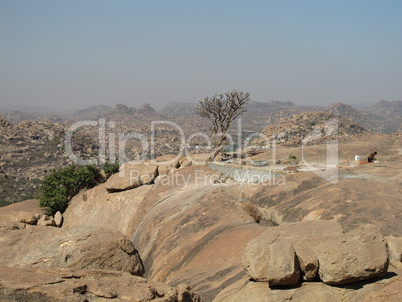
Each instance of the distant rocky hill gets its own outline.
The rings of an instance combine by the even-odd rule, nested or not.
[[[60,124],[40,121],[30,122],[26,121],[16,125],[12,125],[3,119],[0,120],[0,206],[12,202],[17,202],[34,196],[36,192],[41,178],[51,169],[63,166],[67,164],[67,157],[64,152],[63,147],[64,133],[64,126]]]
[[[321,107],[313,106],[298,106],[291,102],[269,101],[271,102],[250,102],[247,107],[247,112],[244,113],[242,117],[243,121],[243,126],[249,128],[251,130],[259,132],[267,126],[273,124],[278,123],[281,119],[289,117],[299,112],[315,110]]]
[[[312,144],[320,144],[332,138],[338,138],[356,136],[370,132],[359,125],[351,118],[346,118],[338,114],[334,113],[319,111],[312,111],[310,112],[305,112],[297,113],[288,118],[283,118],[276,124],[268,126],[261,132],[270,139],[276,141],[276,144],[287,147],[294,147],[301,146],[302,143],[311,145]],[[260,138],[258,142],[263,142]]]
[[[185,103],[171,102],[160,110],[160,113],[169,118],[175,118],[179,117],[186,118],[192,118],[197,115],[196,113],[195,104],[193,103]]]
[[[109,121],[122,122],[122,121],[134,123],[140,126],[146,126],[142,123],[150,124],[149,123],[154,120],[159,120],[165,118],[147,103],[137,108],[129,107],[123,104],[118,104],[114,107],[97,115],[96,118],[104,118]]]
[[[110,157],[111,143],[114,143],[117,148],[124,143],[126,157],[130,160],[138,159],[148,155],[143,153],[145,147],[150,147],[152,135],[158,143],[154,145],[155,154],[159,155],[167,153],[178,152],[180,148],[180,134],[176,128],[161,122],[165,121],[168,119],[160,113],[154,110],[148,103],[136,108],[129,107],[123,104],[118,104],[106,111],[99,112],[95,112],[92,116],[88,114],[86,119],[92,121],[99,122],[97,126],[85,127],[81,127],[74,132],[80,136],[85,138],[86,141],[93,145],[99,145],[99,139],[100,131],[104,131],[104,139],[106,150],[106,157]],[[67,121],[66,127],[69,127],[80,120]],[[152,132],[153,122],[156,122],[154,128],[154,132]],[[119,150],[114,149],[118,154]],[[92,151],[96,151],[92,147]]]
[[[257,102],[253,101],[248,104],[247,111],[241,116],[242,122],[242,129],[246,131],[261,132],[266,126],[278,123],[283,118],[288,118],[297,113],[308,111],[321,111],[338,114],[343,117],[353,119],[354,122],[373,132],[388,134],[402,132],[402,101],[398,101],[390,102],[382,100],[371,106],[357,109],[346,103],[335,103],[327,107],[319,106],[300,106],[290,102],[281,102],[277,101],[263,102]],[[1,114],[6,120],[12,124],[17,124],[23,121],[43,121],[60,122],[86,120],[97,120],[102,117],[110,121],[130,121],[130,126],[143,128],[146,123],[146,125],[153,121],[169,120],[179,125],[183,128],[185,133],[192,133],[207,130],[208,126],[204,119],[198,116],[195,109],[196,104],[172,102],[161,109],[157,111],[148,104],[145,104],[137,108],[132,108],[122,104],[118,104],[114,107],[102,105],[94,106],[67,114],[57,114],[35,113],[18,111],[6,112],[1,112]]]
[[[246,131],[260,132],[266,125],[277,123],[280,118],[291,116],[293,114],[299,112],[318,109],[322,107],[314,106],[298,106],[291,102],[281,102],[277,101],[263,102],[259,102],[251,101],[246,108],[247,111],[241,115],[242,129]],[[182,121],[190,118],[195,124],[204,124],[205,120],[197,115],[195,108],[196,104],[190,103],[178,103],[174,102],[169,104],[160,110],[160,113],[172,120]],[[231,128],[236,128],[238,124],[234,123]]]
[[[332,104],[327,107],[319,106],[300,106],[290,102],[281,102],[277,101],[263,102],[259,102],[251,101],[247,107],[247,111],[241,116],[243,129],[251,131],[260,131],[268,125],[277,124],[281,119],[290,117],[295,114],[308,111],[321,111],[336,114],[353,120],[353,122],[368,130],[379,133],[389,134],[402,132],[402,101],[386,102],[388,101],[380,101],[370,107],[355,109],[351,105],[344,103],[336,103]],[[195,104],[187,103],[170,103],[159,112],[165,116],[172,119],[189,118],[199,120],[195,110]]]
[[[25,121],[47,121],[49,122],[60,123],[64,121],[64,118],[61,116],[56,114],[38,113],[27,112],[17,111],[12,111],[10,112],[0,112],[0,116],[1,116],[11,124],[18,124]]]
[[[376,132],[376,126],[372,119],[368,117],[364,114],[358,111],[348,104],[339,102],[340,103],[335,103],[330,105],[323,110],[324,112],[328,112],[332,114],[336,114],[344,118],[348,118],[349,119],[368,130]]]
[[[375,123],[377,132],[386,133],[388,134],[393,133],[402,133],[402,101],[398,101],[390,102],[382,100],[371,106],[360,110],[364,115],[368,117]]]
[[[154,108],[149,105],[151,104],[146,103],[142,105],[137,109],[137,113],[142,114],[155,114],[156,112]]]
[[[93,106],[83,109],[75,111],[72,115],[67,115],[68,118],[73,120],[82,119],[90,119],[94,117],[95,116],[104,114],[110,110],[112,109],[112,107],[103,105],[99,105],[97,106]]]

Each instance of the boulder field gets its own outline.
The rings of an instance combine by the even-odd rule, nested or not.
[[[237,183],[204,165],[194,165],[177,169],[176,163],[168,169],[150,165],[126,167],[124,173],[115,174],[110,181],[74,196],[64,214],[62,227],[32,225],[21,222],[21,212],[41,215],[41,210],[34,207],[34,200],[0,209],[0,260],[0,298],[7,297],[13,302],[28,296],[32,301],[147,301],[216,301],[397,301],[402,293],[402,282],[399,269],[402,251],[399,229],[392,218],[388,221],[383,218],[399,210],[397,202],[390,200],[394,208],[389,210],[378,201],[374,209],[381,208],[381,215],[376,215],[368,195],[366,208],[356,192],[350,202],[339,201],[348,205],[347,211],[338,203],[338,199],[324,194],[335,190],[336,186],[318,180],[312,172],[306,172],[288,175],[284,187]],[[379,167],[375,174],[372,167],[341,172],[340,183],[347,191],[347,180],[351,179],[359,188],[370,186],[376,179],[365,176],[382,174],[388,181],[380,182],[390,190],[400,190],[389,185],[400,181],[387,169]],[[262,216],[261,222],[257,224],[255,212]],[[358,217],[368,217],[372,219],[358,222]],[[129,178],[135,173],[135,186]],[[311,202],[315,190],[317,202]],[[127,169],[134,169],[134,173],[127,173]],[[345,198],[342,192],[336,198]],[[353,204],[361,210],[358,214]],[[386,191],[390,195],[395,191]]]

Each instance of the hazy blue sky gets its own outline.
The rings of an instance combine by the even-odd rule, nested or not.
[[[158,109],[169,102],[194,102],[205,95],[232,89],[249,90],[253,101],[291,101],[297,104],[327,104],[340,101],[350,103],[373,102],[383,99],[390,101],[402,100],[402,0],[383,0],[273,1],[190,1],[160,1],[44,0],[0,0],[0,107],[23,105],[48,106],[64,109],[81,108],[98,104],[112,105],[122,103],[135,107],[147,102]]]

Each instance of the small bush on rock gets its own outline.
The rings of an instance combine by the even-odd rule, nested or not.
[[[106,162],[104,165],[103,169],[105,173],[106,177],[106,179],[110,177],[112,175],[118,172],[119,172],[119,163],[114,163]]]
[[[262,219],[263,218],[261,213],[259,210],[253,203],[249,201],[250,202],[246,202],[243,206],[244,211],[253,218],[254,218],[255,222],[259,223]]]
[[[38,199],[40,207],[47,207],[47,215],[53,215],[58,211],[63,213],[72,197],[77,194],[80,190],[96,186],[101,180],[100,170],[96,167],[92,165],[83,166],[73,165],[60,170],[52,170],[43,180],[40,186]]]

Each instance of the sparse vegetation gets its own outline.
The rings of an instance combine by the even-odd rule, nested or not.
[[[64,212],[71,198],[81,190],[86,188],[90,188],[96,185],[101,181],[100,170],[96,167],[92,165],[81,166],[73,165],[60,170],[52,170],[43,180],[40,186],[38,200],[39,198],[39,206],[47,208],[48,215],[54,215],[57,211]]]
[[[255,222],[259,223],[262,219],[263,218],[261,213],[258,209],[252,202],[248,201],[243,205],[243,207],[244,211],[249,215],[255,220]]]
[[[297,158],[295,155],[291,154],[288,156],[289,161],[290,160],[296,160]]]
[[[114,163],[106,162],[103,167],[104,173],[105,171],[106,179],[110,177],[112,175],[118,172],[119,172],[119,163]]]

